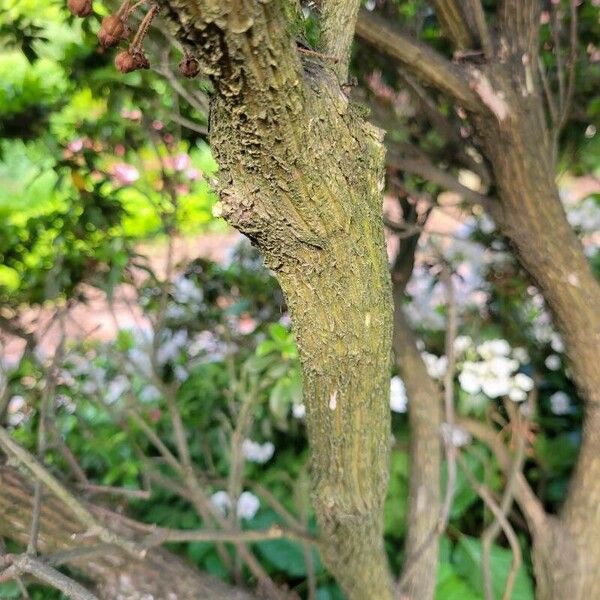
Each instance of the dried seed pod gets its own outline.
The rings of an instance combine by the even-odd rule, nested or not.
[[[127,27],[123,20],[117,15],[109,15],[103,19],[101,26],[98,33],[98,38],[101,45],[106,48],[110,48],[116,46],[120,41],[126,37],[127,33]]]
[[[92,0],[68,0],[67,5],[70,12],[74,15],[80,17],[87,17],[92,13],[93,9],[92,4]]]
[[[133,71],[137,69],[135,57],[128,51],[122,51],[117,54],[115,58],[115,65],[118,70],[123,73],[128,73]]]
[[[137,49],[133,52],[133,56],[136,69],[150,69],[150,64],[148,59],[144,53],[142,49]]]
[[[185,55],[181,62],[179,64],[179,69],[182,75],[187,78],[194,78],[199,74],[200,70],[200,65],[199,61],[195,58],[189,55]]]

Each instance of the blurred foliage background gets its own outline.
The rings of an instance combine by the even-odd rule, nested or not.
[[[112,55],[98,48],[95,33],[107,7],[95,1],[96,17],[84,21],[72,18],[61,0],[0,0],[0,327],[29,341],[22,319],[34,310],[46,312],[54,323],[64,323],[73,304],[84,304],[90,287],[104,292],[109,308],[123,301],[119,291],[127,286],[136,293],[128,302],[141,310],[139,319],[117,325],[113,339],[99,339],[79,321],[80,336],[60,336],[61,360],[53,410],[54,442],[45,459],[50,469],[74,485],[90,483],[149,492],[143,500],[108,495],[109,502],[141,521],[179,528],[200,528],[203,522],[187,501],[164,484],[175,476],[143,430],[146,422],[170,450],[176,448],[170,400],[176,400],[188,437],[192,456],[208,494],[225,517],[235,512],[226,494],[237,440],[244,458],[236,516],[243,528],[256,529],[284,521],[281,506],[311,531],[315,526],[310,504],[300,368],[284,300],[274,279],[247,244],[227,251],[227,259],[218,263],[199,257],[179,265],[169,251],[174,239],[227,231],[225,224],[211,213],[216,200],[210,181],[217,168],[206,140],[208,82],[174,83],[169,68],[179,55],[161,54],[162,32],[153,32],[155,69],[123,76],[114,71]],[[498,390],[506,383],[518,399],[517,372],[534,382],[539,392],[525,472],[549,510],[560,507],[580,439],[581,406],[565,365],[562,342],[553,329],[540,295],[519,269],[506,243],[484,216],[465,209],[452,236],[431,234],[420,244],[408,307],[434,378],[443,374],[445,300],[433,264],[444,260],[458,275],[462,342],[456,388],[460,415],[491,422],[501,406],[500,395],[463,374],[500,356],[509,366],[504,378],[495,373]],[[575,118],[565,132],[561,165],[565,187],[565,209],[599,272],[600,186],[572,195],[575,178],[597,183],[600,172],[600,98],[599,22],[595,3],[582,3],[582,52],[588,59],[578,76]],[[437,596],[440,600],[482,599],[480,535],[491,517],[463,474],[459,478],[449,526],[442,539]],[[20,357],[2,356],[0,419],[12,429],[15,439],[33,451],[52,356],[29,343]],[[252,545],[270,576],[308,598],[338,600],[343,597],[314,554],[293,541],[275,540]],[[408,484],[408,435],[402,387],[397,380],[391,386],[394,440],[390,489],[386,507],[386,545],[395,573],[402,566]],[[441,149],[440,136],[415,116],[401,95],[394,96],[395,118],[388,137]],[[375,105],[400,83],[378,58],[360,49],[352,66]],[[470,470],[496,493],[502,489],[500,470],[486,447],[466,437],[458,440]],[[231,580],[216,544],[198,542],[171,546],[201,569]],[[389,3],[392,10],[444,52],[436,23],[421,2]],[[530,541],[522,521],[518,533],[525,558],[512,593],[515,600],[533,599]],[[502,537],[492,550],[493,589],[500,595],[512,558]],[[167,267],[161,274],[142,249],[150,244],[166,249]],[[410,194],[435,194],[440,190],[425,181],[410,176],[405,182]],[[17,598],[22,593],[16,583],[0,583],[0,598]],[[60,595],[32,584],[30,598],[49,599]],[[314,46],[319,40],[309,17],[304,37]],[[79,471],[67,459],[75,456]]]

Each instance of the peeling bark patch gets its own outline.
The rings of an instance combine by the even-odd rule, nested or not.
[[[494,113],[499,122],[503,122],[509,114],[509,107],[501,93],[494,90],[488,78],[476,69],[472,71],[473,78],[471,81],[471,87],[477,94],[488,108]]]
[[[335,411],[335,410],[337,406],[337,399],[338,391],[337,389],[330,395],[329,406],[330,410]]]

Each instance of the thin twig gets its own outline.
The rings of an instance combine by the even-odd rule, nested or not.
[[[142,541],[143,547],[150,548],[164,543],[185,542],[217,542],[246,543],[286,538],[307,543],[315,544],[319,541],[306,531],[287,529],[278,525],[274,525],[265,530],[244,531],[236,530],[231,531],[223,530],[179,530],[164,528],[157,528],[155,532]]]
[[[505,513],[495,500],[490,490],[476,479],[463,457],[458,454],[457,458],[470,485],[483,500],[497,520],[500,526],[504,532],[509,543],[513,554],[513,558],[510,571],[507,576],[503,600],[510,600],[517,574],[522,563],[522,553],[516,533],[507,518]],[[493,600],[493,589],[489,580],[489,590],[486,584],[485,590],[486,596],[486,600]]]
[[[521,425],[520,420],[520,416],[514,410],[513,421],[513,429],[516,433],[516,448],[500,504],[500,509],[506,518],[512,507],[514,496],[514,491],[518,474],[522,473],[523,464],[525,459],[526,439],[520,432]],[[502,526],[499,520],[496,518],[484,531],[481,537],[482,549],[482,565],[484,585],[486,600],[493,600],[493,595],[491,569],[491,552],[492,546]]]
[[[47,378],[40,402],[37,442],[37,455],[39,462],[43,464],[48,444],[48,434],[51,410],[53,406],[59,365],[63,357],[65,337],[64,322],[64,311],[61,311],[59,321],[61,328],[61,335],[59,343],[47,372]],[[26,552],[33,557],[37,554],[37,544],[39,532],[43,486],[40,480],[36,479],[34,486],[34,495],[30,535]]]

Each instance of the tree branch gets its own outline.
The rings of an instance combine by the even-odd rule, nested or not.
[[[323,52],[335,60],[333,67],[336,72],[341,83],[345,83],[348,77],[348,69],[351,47],[355,32],[355,27],[361,0],[324,0],[322,4],[322,14],[321,19],[323,43]]]
[[[473,32],[469,25],[468,14],[461,5],[460,0],[433,0],[433,3],[437,17],[441,27],[445,34],[459,51],[473,48]]]
[[[395,153],[392,145],[387,157],[387,163],[390,167],[417,175],[440,186],[446,190],[455,192],[461,195],[466,202],[473,204],[480,204],[489,212],[491,216],[497,218],[500,216],[501,206],[496,200],[486,195],[475,191],[463,185],[451,174],[435,165],[430,161],[424,158],[414,158],[402,156],[401,153]]]
[[[391,27],[388,23],[366,11],[362,10],[357,21],[356,34],[360,37],[400,63],[404,69],[414,75],[425,84],[433,86],[471,111],[478,112],[485,110],[479,98],[470,87],[468,79],[462,70],[444,57],[426,45],[419,42]]]
[[[49,490],[67,505],[82,525],[86,526],[89,530],[94,532],[102,541],[116,545],[131,554],[137,556],[144,553],[136,545],[104,527],[81,503],[28,452],[13,440],[6,430],[0,426],[0,445],[7,454],[15,458],[40,482],[44,483]]]
[[[510,600],[518,571],[522,563],[522,553],[518,538],[505,513],[495,500],[490,490],[476,479],[465,460],[459,454],[458,458],[464,473],[471,486],[489,508],[507,537],[513,554],[513,558],[510,571],[507,576],[503,600]],[[486,600],[494,600],[493,590],[491,586],[491,579],[486,578],[485,595]]]
[[[521,53],[528,53],[530,64],[536,64],[538,53],[539,22],[541,10],[541,0],[504,0],[499,10],[499,18],[501,35],[504,35],[514,54]]]
[[[178,557],[160,548],[149,549],[144,560],[136,560],[112,544],[102,544],[95,535],[87,542],[91,545],[79,546],[80,525],[70,509],[55,497],[49,496],[44,498],[41,514],[39,544],[46,564],[55,567],[67,563],[97,585],[96,593],[103,600],[111,600],[122,597],[142,597],[146,594],[158,600],[168,600],[175,597],[179,600],[252,600],[256,597],[241,588],[235,588],[201,572]],[[12,468],[0,465],[0,535],[7,537],[22,545],[27,543],[29,533],[31,486],[28,481]],[[120,535],[132,539],[148,531],[139,532],[136,524],[121,515],[95,505],[87,505],[90,511],[109,526],[118,530]]]
[[[513,463],[510,453],[499,436],[498,432],[484,423],[469,418],[461,418],[457,420],[457,424],[487,446],[494,454],[505,476],[509,476]],[[541,503],[536,496],[522,473],[516,473],[514,481],[514,496],[525,517],[530,528],[536,534],[542,534],[547,523],[547,516]]]
[[[235,531],[219,530],[180,530],[164,528],[158,528],[142,542],[144,547],[149,548],[169,542],[219,542],[248,543],[287,538],[306,543],[317,544],[319,540],[306,532],[301,530],[285,528],[278,525],[274,525],[264,530]]]
[[[6,555],[0,558],[0,567],[2,563],[10,565],[4,572],[0,572],[0,582],[14,579],[20,575],[27,574],[31,575],[38,580],[60,591],[73,600],[98,600],[98,598],[77,582],[59,571],[40,560],[33,557],[28,554],[20,555]]]

